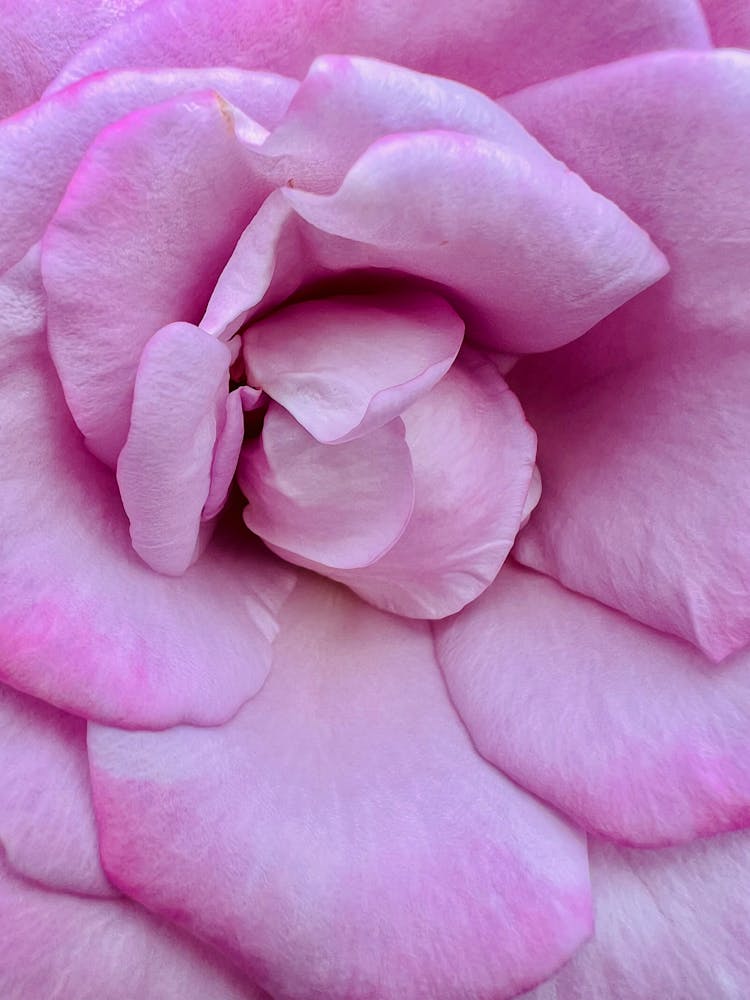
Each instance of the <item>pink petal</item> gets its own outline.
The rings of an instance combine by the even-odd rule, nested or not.
[[[643,230],[538,146],[525,142],[509,149],[484,138],[440,131],[387,136],[372,145],[350,170],[338,191],[328,196],[292,189],[282,192],[300,217],[325,234],[349,241],[348,267],[389,267],[438,282],[450,290],[467,325],[467,334],[494,349],[509,351],[544,351],[578,337],[619,305],[664,275],[668,265]],[[341,266],[343,254],[323,236],[317,256],[321,264]],[[336,261],[325,255],[330,244]]]
[[[154,917],[130,901],[91,899],[49,891],[15,876],[0,863],[0,983],[2,1000],[34,1000],[54,997],[63,1000],[133,1000],[134,996],[161,1000],[262,1000],[266,996],[245,980],[221,957],[175,928]]]
[[[750,641],[750,496],[745,485],[750,475],[750,426],[748,405],[750,294],[747,278],[750,236],[745,220],[750,194],[750,54],[717,52],[706,54],[663,54],[602,68],[517,95],[512,107],[552,149],[645,227],[670,258],[670,278],[626,306],[579,343],[545,359],[521,361],[509,378],[539,436],[539,464],[545,488],[543,498],[515,551],[523,562],[656,628],[685,637],[717,661]],[[607,143],[601,143],[602,121],[608,121]]]
[[[597,842],[590,843],[591,871],[596,907],[596,934],[553,979],[518,1000],[604,1000],[652,1000],[656,998],[690,1000],[741,1000],[750,994],[750,896],[747,890],[747,875],[750,864],[750,836],[745,832],[700,841],[683,847],[650,851],[624,849]]]
[[[272,128],[282,116],[297,86],[294,81],[272,74],[223,69],[106,72],[80,82],[0,124],[0,183],[3,189],[4,224],[0,232],[0,269],[4,270],[20,259],[29,247],[41,237],[86,149],[105,126],[140,108],[200,89],[214,89],[263,126]]]
[[[168,726],[184,721],[212,725],[227,718],[262,685],[268,670],[276,614],[292,583],[292,572],[261,555],[240,538],[217,534],[201,560],[180,579],[168,579],[149,570],[133,552],[114,476],[87,452],[67,410],[44,340],[44,302],[34,253],[0,281],[0,514],[4,535],[0,561],[0,679],[70,711],[118,724],[140,727]]]
[[[269,190],[252,168],[250,151],[236,132],[235,114],[218,94],[206,93],[179,98],[138,111],[103,131],[85,155],[44,238],[43,276],[49,300],[49,344],[73,416],[95,455],[113,465],[127,435],[134,379],[141,351],[155,331],[173,321],[198,322],[214,284],[239,235]]]
[[[320,444],[281,407],[271,402],[266,414],[261,437],[243,447],[237,479],[249,503],[243,515],[246,525],[283,556],[297,562],[297,556],[325,572],[330,567],[366,566],[387,551],[402,533],[414,506],[414,485],[411,462],[401,420],[395,419],[364,437],[336,445]]]
[[[404,413],[403,420],[414,469],[415,491],[414,512],[402,536],[390,550],[376,562],[366,568],[330,574],[379,607],[415,618],[439,618],[457,611],[480,594],[495,577],[509,551],[523,517],[534,465],[535,434],[526,422],[517,400],[492,364],[482,359],[479,353],[464,349],[449,373],[429,392]]]
[[[463,334],[463,322],[445,300],[434,294],[413,290],[372,295],[338,296],[294,304],[251,326],[243,336],[243,348],[248,381],[263,388],[271,397],[284,406],[307,431],[324,444],[350,440],[383,426],[435,385],[449,368],[459,350]]]
[[[478,758],[445,695],[426,626],[381,614],[332,584],[305,575],[286,606],[268,684],[229,724],[208,731],[182,727],[158,734],[132,733],[92,726],[88,737],[105,869],[155,912],[180,914],[180,922],[219,945],[271,993],[293,1000],[404,1000],[418,985],[422,996],[450,1000],[458,996],[506,997],[550,974],[590,932],[585,847],[577,832]]]
[[[452,698],[481,753],[516,782],[562,810],[588,831],[636,845],[656,845],[680,842],[748,825],[750,814],[750,651],[741,652],[717,669],[689,644],[652,630],[615,611],[564,589],[553,580],[508,562],[491,588],[457,617],[436,625],[437,649]]]
[[[244,435],[244,413],[260,407],[265,399],[262,391],[243,385],[226,395],[223,418],[220,418],[220,423],[212,458],[210,473],[210,487],[201,516],[202,521],[209,521],[218,514],[226,501],[237,467]]]
[[[391,5],[375,0],[343,0],[322,6],[318,0],[295,0],[274,6],[219,0],[206,7],[205,0],[153,0],[119,29],[113,29],[68,64],[57,85],[111,66],[232,65],[271,69],[301,77],[315,56],[327,52],[351,52],[380,58],[469,83],[494,95],[574,70],[653,49],[679,47],[704,47],[710,44],[698,2],[688,0],[580,0],[573,6],[549,0],[470,0],[460,7],[449,0],[413,0],[407,5]]]
[[[750,8],[745,0],[701,0],[714,43],[718,46],[726,46],[750,48]]]
[[[47,85],[62,68],[84,45],[141,4],[143,0],[70,0],[63,4],[51,4],[42,0],[0,0],[0,119],[36,100]]]
[[[198,535],[203,509],[208,497],[218,428],[225,415],[231,354],[227,346],[197,327],[184,323],[174,323],[157,332],[145,346],[137,372],[129,433],[117,463],[117,479],[128,520],[134,549],[155,571],[180,576],[198,556]]]
[[[0,841],[7,862],[14,872],[55,889],[90,895],[107,896],[116,894],[103,872],[98,856],[98,843],[92,808],[86,747],[86,725],[84,721],[0,684],[0,770],[3,776],[0,786]]]

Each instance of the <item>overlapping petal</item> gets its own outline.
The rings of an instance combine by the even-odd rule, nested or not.
[[[380,614],[336,585],[305,575],[286,607],[267,686],[228,724],[208,731],[181,727],[159,734],[131,734],[96,726],[89,728],[89,750],[105,867],[118,883],[157,912],[168,913],[233,956],[261,986],[290,1000],[319,995],[331,1000],[399,1000],[417,990],[436,1000],[454,1000],[458,984],[466,995],[506,997],[549,974],[589,933],[586,851],[580,836],[546,808],[492,769],[475,754],[444,693],[427,626]]]
[[[670,260],[670,277],[618,311],[579,342],[543,359],[525,359],[509,376],[539,437],[539,462],[545,495],[515,550],[522,561],[657,628],[684,636],[718,661],[750,640],[750,516],[747,385],[750,368],[750,296],[747,279],[750,233],[744,220],[750,191],[750,132],[750,55],[738,52],[664,54],[644,57],[539,86],[512,98],[508,105],[548,147],[645,227]]]
[[[733,46],[750,48],[750,7],[742,0],[701,0],[714,43],[719,46]]]
[[[508,562],[491,588],[459,616],[435,625],[438,654],[453,701],[482,754],[521,785],[570,815],[582,827],[607,837],[637,845],[669,844],[743,827],[750,821],[750,652],[743,651],[717,668],[686,642],[662,634],[560,586],[553,580]]]

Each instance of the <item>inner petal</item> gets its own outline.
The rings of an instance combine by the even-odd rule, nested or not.
[[[244,359],[249,382],[261,387],[292,414],[319,442],[328,443],[351,440],[384,425],[437,383],[455,359],[463,337],[464,323],[445,299],[431,292],[414,291],[375,295],[345,295],[303,302],[286,308],[251,327],[244,336]]]

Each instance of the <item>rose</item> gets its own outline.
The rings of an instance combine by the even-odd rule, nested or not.
[[[317,5],[241,10],[150,2],[75,57],[45,100],[5,123],[0,143],[7,186],[3,301],[5,474],[2,632],[7,789],[1,838],[6,852],[7,994],[48,995],[63,982],[73,995],[242,995],[257,983],[281,996],[507,996],[551,974],[590,933],[586,830],[598,913],[596,935],[548,987],[565,996],[743,995],[746,989],[740,909],[747,848],[741,832],[690,845],[693,839],[746,825],[748,781],[743,652],[712,666],[747,642],[744,497],[735,494],[744,459],[746,326],[746,55],[708,52],[637,54],[708,46],[698,10],[624,4],[615,11],[478,8],[458,15],[440,4],[393,16],[358,4],[345,13]],[[231,502],[214,529],[239,449],[243,403],[250,423],[238,480],[250,499],[247,520],[278,552],[347,583],[369,601],[264,557],[241,530]],[[508,562],[490,585],[533,501],[531,435],[497,368],[502,367],[538,435],[544,497],[513,553],[546,577]],[[459,85],[357,57],[312,58],[329,50],[375,56],[479,86],[508,110]],[[242,981],[214,956],[156,919],[179,924],[236,961]],[[304,82],[239,70],[140,69],[205,63],[280,70]],[[743,41],[729,9],[708,11],[721,42]],[[441,687],[435,650],[457,710],[491,769],[473,752]],[[372,608],[437,619],[473,601],[457,616],[431,627]],[[230,370],[272,397],[227,384]],[[136,956],[142,981],[118,984]],[[372,347],[372,329],[389,349],[389,366]],[[157,915],[117,898],[113,884]],[[564,820],[517,786],[553,804]]]

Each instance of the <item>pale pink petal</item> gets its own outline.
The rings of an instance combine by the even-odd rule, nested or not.
[[[436,624],[437,650],[453,701],[481,753],[519,784],[567,813],[583,828],[632,845],[672,844],[744,826],[750,822],[750,650],[739,653],[718,668],[684,641],[659,633],[613,610],[567,590],[553,580],[508,562],[485,594],[455,618]]]
[[[238,481],[249,503],[244,512],[245,524],[275,550],[295,562],[299,557],[325,572],[329,567],[346,568],[368,565],[390,548],[402,533],[412,511],[414,500],[414,477],[402,421],[397,418],[364,437],[336,445],[320,444],[278,404],[271,403],[266,414],[261,437],[246,444],[239,460]]]
[[[0,271],[17,262],[41,235],[56,209],[85,150],[105,126],[142,107],[155,104],[176,96],[201,89],[213,89],[264,127],[271,128],[280,120],[297,86],[296,82],[270,73],[257,73],[231,69],[202,69],[196,70],[127,71],[99,74],[58,93],[0,124],[0,183],[3,189],[3,226],[0,230]]]
[[[0,119],[35,101],[60,70],[87,43],[141,4],[144,0],[66,0],[65,4],[52,4],[43,0],[0,0]]]
[[[144,344],[159,329],[173,321],[198,322],[214,284],[244,227],[268,192],[267,184],[252,167],[250,150],[236,132],[233,109],[215,92],[177,98],[136,112],[104,130],[85,154],[44,239],[43,276],[48,297],[50,349],[65,389],[66,399],[91,451],[113,466],[126,437],[135,373]]]
[[[701,0],[714,43],[718,46],[725,46],[750,48],[750,5],[744,0]]]
[[[0,993],[5,1000],[131,1000],[135,997],[164,1000],[264,1000],[265,996],[214,951],[129,901],[94,899],[50,891],[16,876],[0,862]]]
[[[454,361],[463,337],[464,323],[445,300],[431,292],[400,291],[371,295],[335,296],[291,305],[250,326],[243,336],[243,349],[248,382],[262,387],[321,443],[345,442],[383,426],[436,384]]]
[[[156,575],[134,554],[114,475],[89,454],[71,420],[48,355],[44,334],[44,301],[34,253],[0,281],[0,521],[4,527],[0,559],[0,679],[76,713],[133,727],[169,726],[181,721],[214,724],[227,718],[263,684],[268,668],[276,614],[292,583],[292,571],[264,557],[240,538],[217,534],[201,560],[178,580]]]
[[[244,414],[261,407],[266,400],[262,391],[243,385],[234,390],[227,395],[213,454],[210,472],[210,487],[201,516],[204,521],[211,520],[221,509],[226,501],[236,470],[245,431],[244,422]]]
[[[698,0],[584,0],[562,4],[556,0],[469,0],[460,6],[450,0],[415,0],[398,5],[382,0],[342,0],[324,5],[318,0],[291,0],[273,5],[216,0],[209,7],[204,0],[154,0],[72,60],[59,78],[57,86],[101,69],[117,66],[230,65],[272,69],[301,77],[315,56],[328,52],[346,52],[377,57],[472,84],[494,96],[540,80],[640,52],[663,48],[708,46],[709,40]]]
[[[578,337],[615,308],[665,274],[667,263],[642,229],[539,146],[525,142],[506,146],[480,137],[439,131],[389,136],[378,141],[353,165],[336,194],[322,195],[286,188],[283,193],[300,217],[323,233],[350,242],[349,267],[388,267],[441,283],[450,291],[467,325],[467,335],[494,349],[509,351],[544,351]],[[331,267],[324,236],[317,259]],[[346,257],[333,243],[336,263]]]
[[[741,1000],[750,995],[750,897],[748,875],[750,868],[750,836],[744,832],[703,840],[683,847],[649,851],[626,849],[595,841],[590,843],[591,872],[596,910],[596,934],[556,976],[519,1000],[678,1000]]]
[[[93,726],[88,731],[93,785],[105,867],[115,881],[156,912],[178,914],[180,923],[223,948],[267,990],[288,1000],[402,1000],[418,993],[433,1000],[455,1000],[456,996],[504,998],[550,974],[590,932],[586,852],[580,834],[477,757],[444,692],[427,626],[377,612],[334,584],[305,574],[286,606],[268,684],[229,724],[209,730],[180,727],[161,734],[133,733]]]
[[[145,346],[137,371],[128,436],[117,462],[117,479],[135,551],[156,571],[173,575],[182,574],[198,555],[198,537],[202,512],[209,494],[213,458],[220,423],[225,417],[231,355],[227,346],[197,327],[184,323],[173,323],[158,331]]]
[[[670,277],[619,311],[580,342],[544,359],[527,359],[516,366],[509,378],[539,436],[539,464],[544,485],[544,497],[515,549],[521,561],[652,626],[687,638],[717,661],[750,641],[750,470],[748,384],[750,373],[750,286],[747,281],[750,235],[746,220],[750,191],[750,54],[735,52],[647,56],[541,86],[514,98],[511,106],[548,146],[646,228],[671,261]],[[607,123],[607,142],[601,142],[603,122]]]
[[[109,896],[116,893],[102,872],[91,799],[86,742],[86,723],[81,719],[66,714],[42,702],[0,684],[0,846],[10,867],[17,873],[54,889],[90,895]]]

